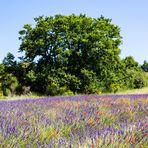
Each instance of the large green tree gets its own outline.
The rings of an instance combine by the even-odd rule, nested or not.
[[[44,71],[44,76],[47,78],[46,72],[48,75],[52,69],[64,69],[64,71],[76,76],[77,77],[81,77],[82,68],[92,72],[96,74],[98,80],[104,85],[109,85],[115,81],[119,75],[120,70],[122,66],[122,61],[119,56],[120,52],[119,45],[122,43],[120,33],[120,28],[112,23],[111,19],[107,19],[102,16],[98,18],[92,18],[82,14],[78,16],[73,14],[68,16],[60,15],[56,15],[52,17],[44,17],[42,16],[34,19],[36,23],[35,22],[35,26],[28,24],[24,25],[24,29],[20,31],[20,39],[22,42],[20,46],[20,51],[25,53],[24,59],[31,62],[33,61],[37,63],[37,73],[43,71]]]

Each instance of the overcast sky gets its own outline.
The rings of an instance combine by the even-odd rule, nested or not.
[[[5,57],[8,52],[13,53],[16,57],[20,56],[20,53],[18,53],[19,46],[21,42],[18,39],[19,35],[18,32],[22,29],[24,24],[33,24],[34,22],[33,18],[43,15],[46,16],[52,16],[56,14],[60,14],[69,15],[73,13],[78,14],[82,13],[94,18],[100,17],[102,15],[108,18],[111,18],[113,23],[117,25],[121,28],[121,35],[123,38],[123,45],[120,47],[121,51],[121,57],[123,58],[130,55],[134,57],[139,63],[143,63],[144,59],[148,61],[148,0],[90,0],[49,0],[1,0],[0,5],[0,62]]]

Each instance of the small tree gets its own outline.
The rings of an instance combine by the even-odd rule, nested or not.
[[[18,83],[17,79],[14,75],[10,74],[5,74],[2,78],[2,89],[5,96],[12,95],[14,95],[17,87],[18,87]]]
[[[148,72],[148,61],[147,63],[146,59],[141,67],[143,70],[143,71]]]

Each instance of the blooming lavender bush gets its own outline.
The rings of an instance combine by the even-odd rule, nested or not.
[[[59,148],[72,147],[74,148],[79,147],[85,148],[90,147],[94,148],[101,147],[146,147],[148,144],[148,137],[147,133],[148,125],[147,121],[148,121],[147,113],[148,107],[148,95],[117,95],[87,96],[57,97],[35,99],[31,99],[12,101],[0,101],[0,139],[1,147],[45,147],[50,148],[55,147]]]

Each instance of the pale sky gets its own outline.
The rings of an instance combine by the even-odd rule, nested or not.
[[[0,62],[6,55],[9,52],[13,53],[17,57],[23,55],[18,52],[19,46],[21,42],[18,39],[19,35],[18,32],[22,29],[24,24],[33,24],[34,22],[33,18],[43,15],[46,16],[52,16],[58,14],[69,15],[73,13],[78,14],[82,13],[94,18],[100,17],[102,15],[107,18],[111,18],[113,23],[117,25],[121,28],[121,35],[123,38],[123,45],[120,47],[121,51],[121,57],[123,58],[130,55],[134,57],[141,65],[145,59],[148,61],[148,0],[87,0],[30,0],[1,0],[0,3]]]

